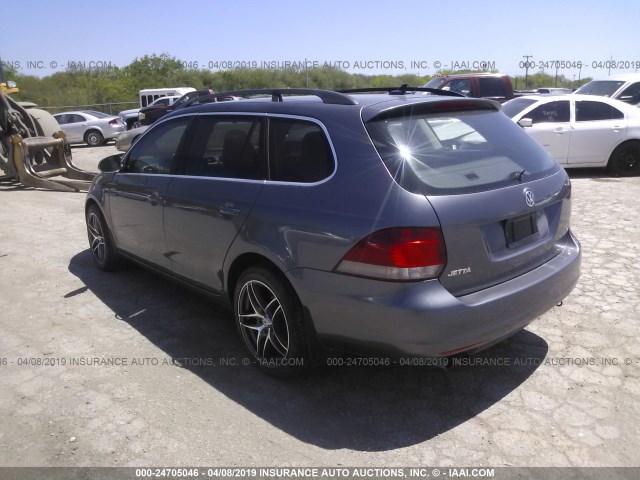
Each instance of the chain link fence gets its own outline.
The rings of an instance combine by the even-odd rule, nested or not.
[[[137,100],[132,102],[115,102],[94,104],[74,105],[54,106],[48,107],[38,106],[38,108],[49,111],[52,114],[70,111],[87,110],[93,110],[116,116],[120,111],[139,107],[139,103]]]

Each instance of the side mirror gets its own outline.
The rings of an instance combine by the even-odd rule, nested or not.
[[[528,118],[522,118],[522,119],[518,121],[518,125],[519,125],[524,128],[528,127],[532,127],[533,123],[532,119]]]
[[[104,158],[100,161],[98,165],[98,169],[103,173],[114,173],[120,170],[122,158],[123,154],[117,154]]]

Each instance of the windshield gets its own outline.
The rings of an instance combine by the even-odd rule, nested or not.
[[[440,77],[435,77],[437,78],[434,78],[424,85],[424,87],[429,88],[438,88],[446,81],[444,78]]]
[[[597,95],[601,96],[610,97],[625,83],[624,81],[604,80],[598,80],[589,82],[581,87],[575,92],[576,94]]]
[[[502,106],[502,111],[511,119],[538,100],[520,98],[516,98],[505,102]]]
[[[488,190],[514,184],[520,172],[525,181],[535,180],[555,172],[559,168],[550,155],[515,124],[500,112],[475,111],[465,112],[420,113],[418,109],[400,111],[397,117],[387,116],[367,122],[366,127],[380,156],[397,183],[408,191],[428,195],[469,193]]]

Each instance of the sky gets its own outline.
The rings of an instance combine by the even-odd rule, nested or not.
[[[136,1],[110,0],[106,2],[63,0],[54,4],[44,0],[23,0],[18,7],[26,21],[0,22],[0,59],[23,74],[45,76],[65,69],[72,63],[88,67],[107,65],[125,66],[139,56],[167,53],[190,65],[215,71],[244,66],[254,68],[292,65],[337,66],[350,72],[370,75],[412,73],[431,76],[440,68],[492,68],[511,75],[524,75],[525,54],[534,63],[528,73],[540,71],[563,74],[569,79],[589,77],[603,78],[611,74],[640,72],[640,3],[636,0],[529,1],[478,0],[434,1],[286,0]]]

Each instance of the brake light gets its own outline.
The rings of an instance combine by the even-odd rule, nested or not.
[[[116,125],[118,124],[118,120],[117,119],[113,119],[108,122],[110,126],[111,125]]]
[[[460,101],[456,102],[441,102],[436,104],[433,108],[433,110],[442,110],[451,111],[469,109],[473,109],[478,107],[478,102]]]
[[[420,227],[406,228],[385,228],[364,238],[349,251],[335,269],[339,272],[362,276],[393,280],[420,280],[437,277],[442,271],[446,262],[446,249],[440,228]]]

